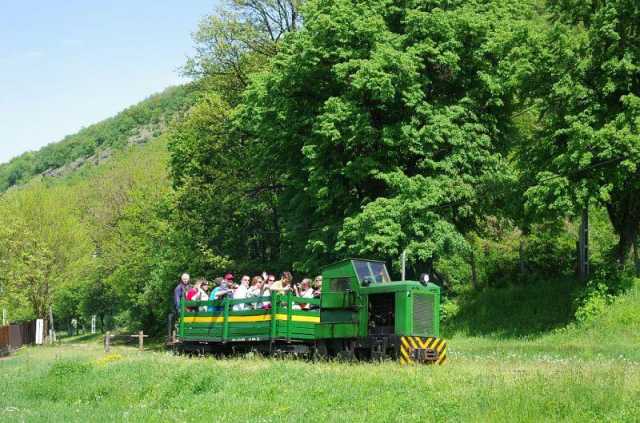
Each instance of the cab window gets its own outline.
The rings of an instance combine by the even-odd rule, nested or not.
[[[358,279],[361,284],[365,281],[369,284],[376,284],[390,282],[390,279],[385,264],[381,262],[376,262],[361,260],[353,260],[354,265]]]

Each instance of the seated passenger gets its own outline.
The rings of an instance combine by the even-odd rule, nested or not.
[[[234,276],[233,274],[229,272],[230,273],[225,274],[224,279],[229,289],[233,289],[235,284],[234,283]]]
[[[260,295],[262,297],[270,297],[271,295],[271,286],[274,282],[275,280],[275,276],[273,275],[268,275],[267,279],[263,284]],[[270,301],[266,301],[262,303],[261,308],[264,309],[270,309],[271,307],[271,303]]]
[[[199,293],[200,294],[196,296],[198,299],[194,301],[209,301],[209,282],[205,279],[203,279]],[[198,311],[208,311],[208,307],[206,306],[200,306]]]
[[[306,278],[303,279],[297,292],[298,292],[297,296],[304,298],[314,298],[314,291],[311,285],[312,279]],[[310,310],[310,304],[295,304],[294,309]]]
[[[307,278],[303,279],[300,285],[300,296],[304,298],[313,298],[314,296],[314,291],[312,287],[311,286],[312,282],[310,278]]]
[[[251,283],[247,294],[247,298],[256,298],[261,297],[262,290],[263,286],[263,278],[260,276],[254,276],[251,281]],[[258,309],[262,307],[262,303],[253,303],[249,305],[254,309]]]
[[[314,291],[314,297],[320,297],[322,288],[323,278],[320,274],[318,277],[317,275],[314,281],[314,287],[313,285]]]
[[[220,284],[215,288],[214,288],[210,295],[209,300],[213,301],[222,299],[226,296],[231,294],[231,290],[229,288],[226,280],[222,278],[217,278],[216,280]],[[224,307],[218,306],[211,307],[211,311],[222,311]]]
[[[264,282],[265,288],[266,288],[270,289],[271,285],[275,282],[275,275],[271,274],[269,274],[265,280]]]
[[[246,299],[248,295],[249,283],[250,279],[248,275],[244,275],[241,279],[240,285],[237,287],[233,293],[233,299]],[[247,304],[241,303],[243,304],[236,304],[232,307],[234,311],[243,311],[248,309]]]
[[[289,291],[292,290],[291,285],[293,278],[292,274],[289,272],[283,272],[280,280],[274,282],[270,287],[270,291],[273,292],[275,291],[281,294],[284,294]]]
[[[198,279],[195,283],[191,289],[189,289],[186,295],[186,300],[189,301],[199,301],[200,295],[202,283],[203,279]],[[187,311],[196,311],[197,307],[187,307]]]

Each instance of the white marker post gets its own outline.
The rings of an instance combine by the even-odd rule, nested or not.
[[[95,334],[96,332],[96,315],[93,315],[91,321],[91,334]]]
[[[36,337],[35,341],[36,345],[42,345],[43,343],[44,329],[44,323],[43,319],[37,319],[36,322]]]
[[[6,326],[7,324],[7,310],[4,308],[3,307],[2,314],[2,326]]]

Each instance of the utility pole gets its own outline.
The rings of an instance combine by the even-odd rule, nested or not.
[[[587,281],[589,277],[589,222],[588,207],[585,207],[582,212],[582,218],[579,230],[578,251],[578,279],[583,283]]]

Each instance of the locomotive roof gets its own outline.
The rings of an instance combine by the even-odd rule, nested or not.
[[[323,266],[319,269],[323,270],[330,267],[350,261],[366,261],[371,262],[382,263],[386,265],[386,262],[381,260],[377,260],[361,258],[345,258],[347,259],[340,260],[336,262]]]

